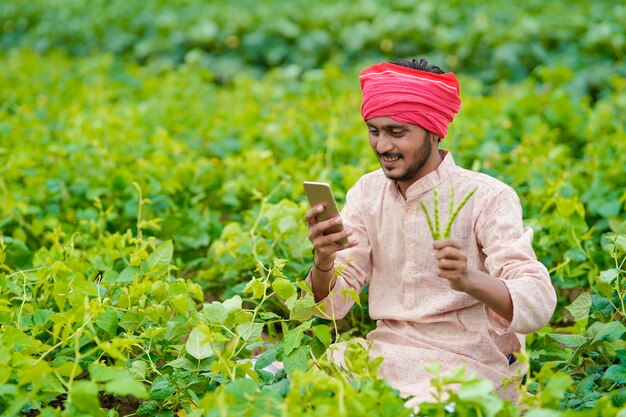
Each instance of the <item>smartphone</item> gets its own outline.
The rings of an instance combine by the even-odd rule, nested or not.
[[[332,190],[329,184],[320,182],[302,182],[311,207],[314,207],[320,204],[324,204],[325,210],[317,216],[317,221],[323,221],[330,218],[335,217],[340,215]],[[328,230],[331,233],[336,233],[343,230],[343,225],[340,224]],[[349,239],[343,238],[337,243],[347,244]]]

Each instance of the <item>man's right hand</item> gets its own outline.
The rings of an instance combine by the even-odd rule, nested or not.
[[[356,239],[350,237],[353,230],[347,229],[337,232],[332,232],[332,229],[342,224],[342,220],[340,216],[334,217],[318,222],[317,218],[324,210],[324,205],[317,205],[308,211],[306,215],[308,226],[308,237],[314,248],[314,267],[312,270],[312,287],[314,294],[314,298],[318,302],[328,296],[330,289],[334,286],[335,276],[333,269],[336,253],[341,250],[355,246],[357,243]],[[338,243],[343,239],[347,239],[349,243]]]
[[[349,237],[353,234],[351,229],[345,229],[341,231],[332,233],[331,229],[343,224],[340,216],[333,217],[320,222],[317,221],[317,217],[324,211],[324,205],[317,205],[308,211],[306,214],[308,225],[308,237],[314,247],[316,256],[316,265],[321,269],[327,269],[333,265],[337,252],[344,249],[355,246],[357,243],[356,239]],[[349,242],[344,244],[338,242],[346,238]]]

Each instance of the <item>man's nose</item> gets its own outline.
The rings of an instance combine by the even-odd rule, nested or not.
[[[376,151],[381,154],[387,152],[391,151],[393,148],[393,144],[387,134],[381,133],[378,138],[376,145]]]

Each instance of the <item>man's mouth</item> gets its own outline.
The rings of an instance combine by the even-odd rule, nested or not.
[[[387,162],[394,162],[401,159],[401,155],[393,155],[379,154],[379,157],[382,161]]]

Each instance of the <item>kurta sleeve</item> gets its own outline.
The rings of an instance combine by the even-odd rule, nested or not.
[[[345,205],[341,212],[344,227],[352,229],[353,233],[351,237],[357,240],[358,245],[338,252],[335,264],[336,281],[328,296],[319,302],[319,305],[325,306],[324,315],[319,316],[323,318],[339,320],[346,315],[354,303],[354,299],[346,292],[352,288],[357,295],[369,282],[372,270],[371,261],[371,248],[362,211],[365,202],[361,182],[357,182],[347,193]],[[306,280],[310,285],[313,273],[309,272]]]
[[[545,266],[538,261],[532,248],[533,230],[523,226],[521,202],[513,189],[505,188],[487,201],[476,223],[476,235],[486,257],[485,266],[490,275],[503,280],[509,290],[513,306],[513,316],[511,321],[506,320],[489,308],[485,307],[488,321],[497,334],[512,332],[525,334],[533,332],[545,326],[551,318],[556,306],[556,294]]]

